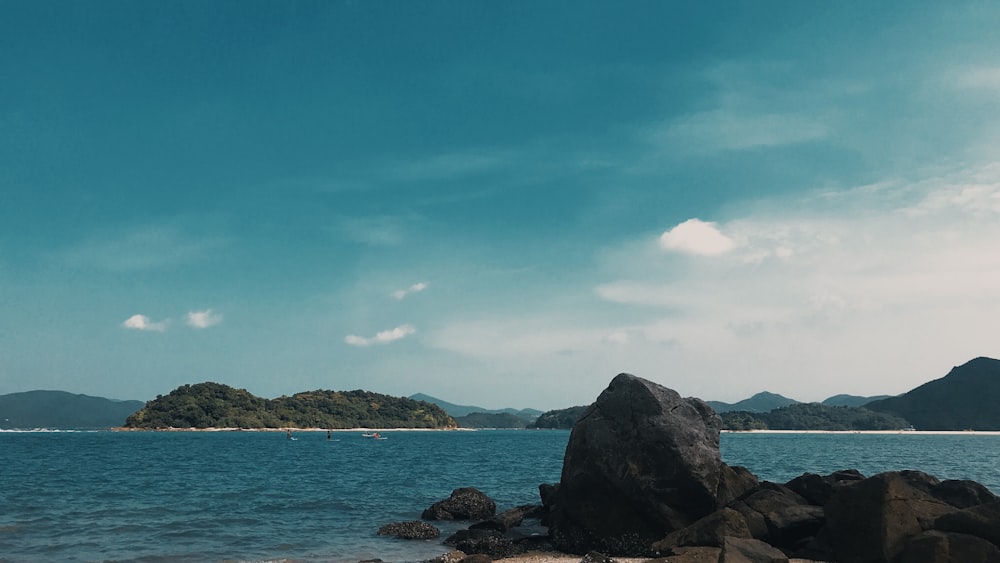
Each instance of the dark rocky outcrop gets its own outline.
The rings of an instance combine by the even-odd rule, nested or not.
[[[523,505],[503,512],[477,524],[470,526],[470,529],[490,529],[502,532],[506,532],[511,529],[520,526],[525,518],[539,517],[542,507],[538,505]]]
[[[1000,562],[1000,549],[995,545],[978,537],[964,534],[938,531],[931,530],[917,535],[907,541],[894,563],[995,563]]]
[[[551,533],[553,544],[563,551],[585,553],[592,550],[625,555],[642,555],[650,552],[650,545],[675,530],[684,528],[718,508],[718,493],[723,467],[719,451],[720,419],[703,400],[682,398],[674,391],[629,374],[619,374],[574,425],[567,447],[561,481],[551,513]]]
[[[440,530],[426,522],[418,521],[403,522],[393,523],[383,526],[378,530],[377,535],[384,536],[391,536],[403,539],[418,539],[425,540],[440,537]]]
[[[497,530],[485,529],[466,529],[457,532],[445,540],[445,544],[468,554],[483,554],[495,559],[510,557],[524,552],[526,548],[511,538],[505,536]]]
[[[423,512],[421,517],[426,520],[484,520],[493,516],[496,512],[496,505],[494,501],[477,489],[469,487],[454,489],[449,498],[435,503]]]
[[[699,399],[682,399],[674,391],[624,373],[616,378],[582,417],[570,436],[560,484],[538,486],[542,506],[520,506],[495,516],[495,504],[476,489],[456,489],[452,497],[425,511],[425,517],[446,513],[448,519],[463,517],[484,520],[444,541],[470,555],[461,563],[479,563],[541,549],[583,554],[590,563],[607,563],[618,556],[648,556],[664,563],[781,563],[793,558],[844,563],[1000,563],[1000,498],[976,481],[942,480],[917,470],[892,471],[868,477],[849,469],[823,476],[807,473],[784,484],[759,481],[747,468],[725,466],[719,456],[718,417]],[[540,518],[551,536],[524,535],[517,529],[525,518]]]
[[[840,560],[846,563],[861,562],[892,561],[901,551],[907,538],[918,534],[929,528],[936,518],[955,509],[914,486],[897,471],[877,475],[853,485],[839,489],[824,507],[827,518],[825,537]]]

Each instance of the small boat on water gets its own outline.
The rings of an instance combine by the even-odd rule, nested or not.
[[[378,440],[383,440],[387,438],[380,436],[382,435],[378,432],[374,432],[372,433],[363,433],[362,436],[364,438],[368,438]]]

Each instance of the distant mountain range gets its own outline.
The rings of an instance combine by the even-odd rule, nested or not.
[[[875,396],[835,395],[820,403],[829,407],[861,407],[903,418],[919,430],[1000,430],[1000,360],[980,357],[952,369],[945,377],[924,384],[899,396]],[[90,429],[122,426],[128,417],[147,405],[141,401],[120,401],[59,391],[30,391],[0,395],[0,429],[60,428],[65,429]],[[480,407],[454,404],[419,392],[408,398],[417,401],[425,401],[437,406],[465,427],[515,427],[532,426],[538,419],[540,427],[569,427],[584,407],[573,407],[545,413],[535,409],[487,409]],[[709,405],[720,414],[735,411],[762,413],[802,403],[775,393],[763,392],[733,404],[708,400]]]
[[[543,411],[529,408],[521,409],[508,408],[500,409],[487,409],[480,407],[454,404],[422,393],[417,393],[409,397],[410,399],[428,402],[437,405],[451,416],[457,418],[466,416],[474,413],[497,414],[511,414],[529,423],[534,421]]]
[[[4,395],[0,395],[0,428],[11,429],[56,428],[61,429],[97,429],[122,426],[128,416],[146,405],[142,401],[120,401],[60,391],[38,390]]]
[[[716,401],[706,401],[718,413],[722,413],[734,411],[757,412],[765,412],[795,404],[802,404],[801,402],[781,395],[765,391],[756,394],[749,398],[733,403],[728,403]],[[819,404],[826,406],[837,406],[860,407],[872,401],[891,397],[886,395],[868,397],[844,394],[840,394],[827,398]]]

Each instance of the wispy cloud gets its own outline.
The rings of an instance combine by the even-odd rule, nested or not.
[[[363,347],[380,344],[387,344],[407,337],[415,333],[416,329],[412,325],[404,324],[391,329],[379,332],[373,337],[368,338],[359,336],[352,334],[346,336],[344,340],[347,344],[354,346]]]
[[[407,217],[381,215],[377,216],[355,217],[339,217],[337,227],[342,235],[354,242],[372,246],[381,247],[398,246],[408,240],[408,234],[410,230],[410,224],[417,219],[413,217]]]
[[[400,289],[392,292],[390,296],[398,300],[401,300],[414,293],[421,292],[428,288],[428,283],[424,282],[418,282],[405,289]]]
[[[188,326],[198,329],[205,329],[221,323],[223,319],[223,314],[214,312],[211,308],[199,311],[189,311],[186,316]]]
[[[166,330],[169,323],[169,319],[156,322],[152,321],[148,316],[141,314],[135,314],[121,323],[123,327],[130,330],[162,332]]]
[[[173,226],[145,225],[130,229],[97,235],[58,254],[57,259],[71,267],[123,273],[172,267],[201,260],[225,244],[225,240],[215,236],[194,236]]]
[[[729,109],[718,109],[686,116],[669,123],[651,133],[651,140],[674,147],[684,147],[683,151],[698,152],[708,152],[722,150],[740,150],[775,147],[798,144],[822,139],[830,135],[830,127],[816,117],[804,114],[770,112],[757,114]]]

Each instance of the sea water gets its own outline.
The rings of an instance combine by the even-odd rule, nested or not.
[[[384,432],[385,440],[367,439],[356,433],[295,432],[295,441],[273,432],[0,432],[0,562],[89,561],[197,562],[208,561],[355,561],[377,557],[387,561],[421,561],[448,551],[440,540],[409,541],[377,536],[376,530],[387,523],[419,519],[421,511],[459,487],[474,486],[496,500],[499,510],[539,502],[537,485],[558,482],[569,431],[465,431],[415,432]],[[1000,493],[1000,435],[724,433],[721,438],[723,459],[733,465],[744,465],[763,479],[784,482],[807,471],[824,474],[843,468],[857,468],[867,475],[895,469],[921,469],[942,479],[974,479]],[[460,523],[438,523],[445,536],[462,527]]]

